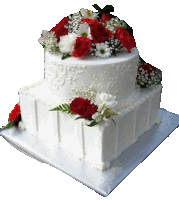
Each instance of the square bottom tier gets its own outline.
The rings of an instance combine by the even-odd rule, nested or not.
[[[53,108],[54,108],[53,95],[50,96],[50,102],[48,101],[49,97],[49,93],[45,96],[44,90],[46,86],[44,80],[42,80],[37,83],[27,87],[22,88],[19,92],[22,120],[26,127],[28,133],[48,142],[55,146],[63,149],[75,158],[84,160],[90,163],[92,167],[96,168],[100,170],[104,170],[110,167],[110,162],[114,159],[120,156],[123,151],[136,142],[141,135],[152,128],[153,125],[160,122],[158,115],[158,110],[160,105],[161,87],[161,84],[153,88],[142,89],[138,100],[132,105],[120,111],[114,119],[116,123],[116,126],[112,123],[107,126],[103,123],[94,127],[87,127],[84,120],[74,120],[76,117],[62,113],[58,111],[48,111]]]

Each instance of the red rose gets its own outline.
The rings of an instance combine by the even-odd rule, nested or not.
[[[68,29],[64,27],[68,22],[70,20],[66,17],[65,17],[57,24],[56,25],[56,26],[51,29],[50,32],[55,32],[55,35],[57,39],[57,42],[61,41],[60,40],[60,36],[67,35],[68,33]]]
[[[19,104],[16,104],[14,108],[11,112],[9,116],[9,121],[11,122],[12,121],[17,122],[18,120],[18,118],[21,113]]]
[[[87,19],[83,19],[85,20],[82,20],[82,22],[85,22],[89,24],[91,31],[91,33],[93,40],[94,43],[98,43],[105,42],[107,40],[113,35],[111,31],[105,28],[105,26],[98,22],[100,21],[97,20]]]
[[[103,13],[102,15],[101,22],[101,23],[105,23],[104,24],[112,18],[110,16]]]
[[[116,28],[116,30],[115,35],[114,35],[116,39],[117,39],[121,42],[123,47],[127,48],[128,52],[130,53],[132,48],[136,47],[136,44],[133,36],[130,36],[129,32],[126,30],[122,28]]]
[[[121,40],[123,40],[126,36],[130,36],[129,32],[126,30],[122,28],[116,28],[115,35],[114,35],[116,39]]]
[[[73,56],[76,57],[82,58],[83,57],[87,54],[91,47],[91,40],[89,38],[85,37],[77,37],[76,42],[74,46],[74,49]]]
[[[80,115],[82,117],[86,117],[91,118],[88,120],[92,120],[92,115],[96,113],[98,108],[97,107],[96,105],[92,104],[91,105],[91,101],[87,99],[79,98],[75,98],[70,105],[70,108],[73,113],[76,114]]]
[[[138,71],[139,73],[143,71],[144,70],[145,72],[146,70],[149,76],[151,72],[155,72],[157,68],[148,63],[145,64],[140,66],[139,65]]]

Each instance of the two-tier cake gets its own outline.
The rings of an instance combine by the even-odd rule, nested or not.
[[[126,22],[111,14],[114,9],[110,4],[101,9],[96,4],[92,6],[99,11],[95,12],[82,8],[79,12],[64,18],[54,27],[49,31],[43,31],[39,41],[43,46],[45,50],[44,56],[45,62],[45,77],[36,83],[19,90],[20,102],[11,114],[9,120],[11,125],[21,120],[25,126],[28,133],[47,141],[55,146],[63,149],[75,158],[82,159],[90,163],[92,167],[102,170],[109,168],[112,160],[120,156],[123,151],[138,140],[139,136],[151,129],[155,123],[159,123],[158,112],[160,103],[161,87],[161,71],[149,64],[140,58],[133,35],[132,29]]]

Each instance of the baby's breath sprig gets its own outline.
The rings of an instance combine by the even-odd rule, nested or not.
[[[115,52],[121,51],[120,50],[122,47],[122,45],[119,40],[114,38],[114,36],[113,36],[106,41],[105,42],[110,48],[110,50],[111,54],[115,55]]]
[[[71,32],[76,33],[77,33],[77,31],[81,23],[82,16],[81,15],[79,11],[78,13],[72,14],[69,16],[67,17],[71,20],[69,20],[67,25],[64,27],[67,28],[69,33],[73,33]]]
[[[57,42],[57,38],[55,36],[54,32],[48,32],[48,34],[44,36],[45,35],[41,35],[41,37],[43,41],[41,44],[42,44],[43,48],[51,53],[57,53],[59,51],[59,47]]]
[[[90,85],[89,85],[84,88],[77,90],[72,90],[73,93],[79,97],[90,100],[92,102],[94,102],[96,97],[97,91]]]
[[[121,20],[117,17],[113,17],[115,18],[111,18],[106,24],[106,28],[112,32],[113,33],[115,33],[117,27],[118,28],[122,28],[126,30],[131,34],[129,35],[133,35],[133,31],[131,27],[123,20]]]

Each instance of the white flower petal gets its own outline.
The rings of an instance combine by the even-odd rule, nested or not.
[[[40,37],[38,40],[39,43],[43,45],[44,43],[44,37]]]
[[[94,13],[91,11],[87,9],[82,8],[81,7],[80,12],[83,18],[97,19],[98,13]]]
[[[78,27],[77,36],[80,37],[86,37],[90,39],[92,39],[91,32],[90,28],[88,24],[81,24],[79,28]]]
[[[96,55],[97,57],[101,57],[106,58],[110,56],[111,54],[109,46],[105,43],[100,43],[96,44],[95,56]]]
[[[74,50],[74,45],[76,41],[77,35],[78,34],[72,33],[67,34],[69,35],[62,36],[60,37],[59,48],[62,53],[67,53],[72,54],[72,53]]]

